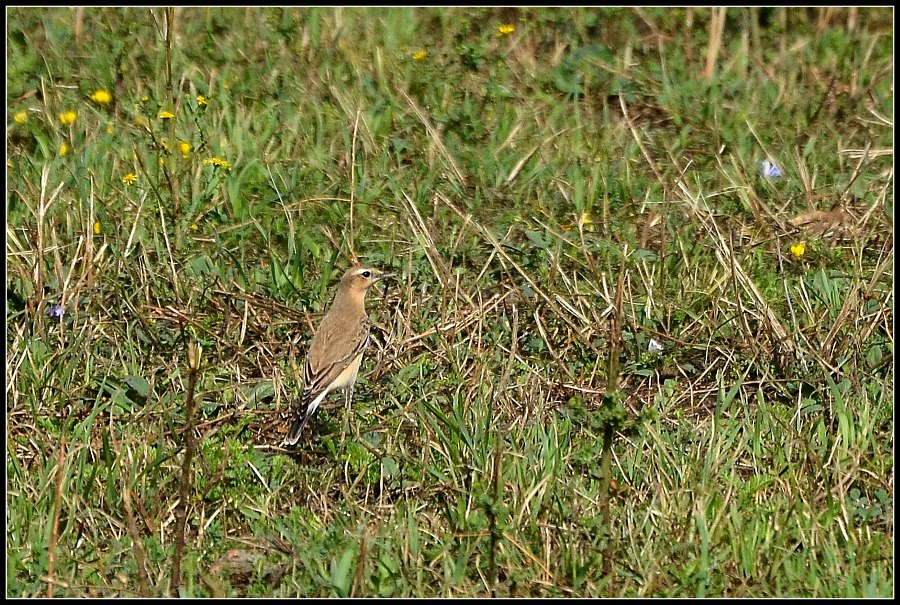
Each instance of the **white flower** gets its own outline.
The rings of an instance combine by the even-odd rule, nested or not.
[[[768,159],[760,162],[760,170],[762,175],[767,178],[778,178],[783,176],[783,172],[779,166],[773,161]]]
[[[664,349],[663,345],[654,339],[651,338],[648,345],[648,352],[653,353],[660,352]]]

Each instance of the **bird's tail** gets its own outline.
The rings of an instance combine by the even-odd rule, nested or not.
[[[293,446],[297,443],[308,420],[314,415],[320,404],[330,390],[326,388],[317,394],[308,389],[304,389],[302,401],[298,407],[295,418],[285,438],[282,443],[283,446]]]
[[[298,441],[307,422],[313,414],[314,409],[312,409],[308,406],[302,406],[297,412],[289,430],[281,445],[284,446],[294,446]]]

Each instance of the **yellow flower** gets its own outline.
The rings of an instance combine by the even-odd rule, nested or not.
[[[63,157],[68,153],[69,149],[67,144],[63,142],[60,146],[59,151],[59,157]]]
[[[217,157],[207,158],[209,159],[204,160],[204,164],[211,164],[217,167],[219,167],[225,170],[231,170],[231,164],[226,160]]]
[[[93,230],[96,235],[100,235],[102,230],[101,228],[101,224],[98,220],[97,222],[95,222],[93,226]]]
[[[179,149],[181,153],[183,158],[187,158],[189,156],[191,149],[191,145],[187,142],[183,141],[179,143]]]
[[[578,221],[580,226],[584,226],[592,224],[591,216],[586,212],[580,214]]]
[[[14,119],[15,122],[21,124],[27,122],[28,118],[28,116],[27,112],[23,111],[22,111],[15,114]]]
[[[802,241],[796,244],[790,246],[790,250],[793,255],[797,258],[799,258],[803,256],[805,252],[805,242]]]
[[[201,94],[197,96],[197,102],[199,106],[206,106],[207,104],[207,98],[203,95]]]
[[[192,223],[190,226],[190,230],[197,231],[199,228],[197,224],[196,223]]]
[[[90,99],[99,104],[104,105],[108,105],[112,100],[112,96],[110,92],[104,89],[97,89],[91,96],[90,94]]]
[[[164,110],[158,114],[159,119],[171,119],[175,117],[175,114],[171,112]]]
[[[511,24],[504,24],[499,26],[498,31],[498,37],[506,36],[512,34],[515,30],[515,26]]]
[[[108,134],[112,134],[114,133],[114,129],[112,125],[108,125],[106,130]]]
[[[62,125],[67,125],[75,122],[77,118],[77,111],[69,111],[63,113],[59,115],[59,119]]]
[[[412,54],[412,59],[416,61],[421,61],[427,57],[427,51],[423,49],[421,49]]]
[[[126,185],[131,185],[137,182],[137,175],[133,173],[129,173],[122,177],[122,182]]]

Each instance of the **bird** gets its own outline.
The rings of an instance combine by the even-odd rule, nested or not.
[[[354,385],[369,338],[369,322],[365,307],[365,293],[369,287],[390,275],[376,268],[365,266],[355,266],[348,269],[342,276],[333,304],[320,323],[314,335],[309,348],[304,369],[304,385],[300,403],[296,409],[294,420],[282,444],[286,447],[296,445],[306,424],[330,392],[343,389],[348,407],[352,400]]]

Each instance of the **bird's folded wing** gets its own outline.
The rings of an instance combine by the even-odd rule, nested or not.
[[[311,400],[332,384],[350,364],[354,362],[364,351],[368,343],[369,327],[369,320],[363,320],[350,331],[330,330],[331,326],[322,325],[311,347],[304,370],[304,400]]]

